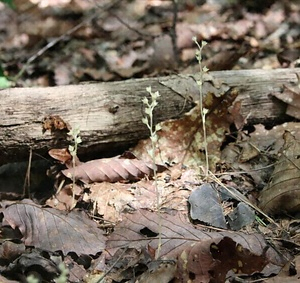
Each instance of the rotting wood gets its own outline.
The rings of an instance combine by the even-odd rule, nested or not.
[[[116,82],[83,84],[42,88],[44,87],[4,89],[0,91],[0,165],[9,161],[24,160],[29,154],[30,147],[35,154],[45,155],[48,149],[67,145],[66,136],[53,138],[49,131],[43,134],[42,127],[43,118],[56,114],[73,127],[79,127],[83,142],[80,146],[79,154],[83,154],[99,152],[109,155],[108,151],[125,148],[139,140],[148,136],[148,130],[142,122],[142,98],[147,95],[146,87],[151,86],[154,91],[159,91],[161,95],[154,116],[157,122],[173,118],[178,118],[193,107],[193,102],[198,96],[196,81],[193,76],[180,75],[152,78],[134,79]],[[272,93],[281,91],[283,84],[287,85],[298,82],[297,73],[300,77],[300,68],[296,69],[258,70],[218,71],[209,73],[210,79],[204,83],[204,92],[211,91],[217,95],[221,94],[231,87],[237,88],[239,93],[237,100],[241,101],[242,106],[241,113],[244,117],[248,116],[248,123],[276,123],[285,120],[285,104],[273,97]]]

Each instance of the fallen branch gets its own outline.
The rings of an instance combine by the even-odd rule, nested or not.
[[[173,118],[178,118],[191,109],[199,96],[195,78],[191,76],[175,75],[176,76],[153,78],[135,79],[117,82],[84,84],[52,87],[17,88],[1,90],[0,95],[1,104],[0,109],[1,116],[0,127],[0,164],[15,160],[23,160],[28,158],[30,148],[34,153],[44,155],[49,148],[68,146],[66,136],[53,136],[49,131],[42,133],[43,119],[50,116],[58,116],[64,121],[73,127],[79,127],[83,142],[79,149],[79,154],[102,153],[114,150],[121,150],[150,135],[142,121],[143,114],[142,107],[142,98],[147,96],[146,87],[150,86],[161,94],[154,116],[157,122]],[[239,93],[237,100],[241,101],[241,113],[244,117],[248,116],[248,123],[276,123],[285,121],[285,104],[271,95],[275,92],[280,92],[283,85],[298,82],[297,73],[300,77],[300,68],[296,69],[220,71],[210,73],[210,77],[203,86],[204,93],[210,91],[219,96],[231,87],[237,88]]]

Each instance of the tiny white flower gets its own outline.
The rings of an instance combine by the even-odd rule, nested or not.
[[[150,156],[152,157],[154,152],[152,149],[152,148],[147,151]]]
[[[158,104],[158,102],[157,101],[153,101],[152,105],[152,109],[154,109]]]
[[[151,108],[145,108],[145,113],[150,116],[152,116],[152,112]]]
[[[151,94],[151,95],[154,100],[156,100],[159,96],[160,98],[160,95],[158,91],[155,92]]]
[[[156,132],[161,130],[162,128],[160,124],[158,124],[155,126],[155,130]]]
[[[209,111],[209,109],[205,108],[203,108],[203,114],[206,115]]]
[[[147,126],[148,124],[148,119],[145,117],[142,118],[142,123],[146,124]]]
[[[153,143],[156,143],[158,139],[157,136],[158,135],[152,135],[150,138]]]
[[[144,97],[142,101],[146,106],[147,104],[148,106],[149,102],[147,98],[148,97]]]

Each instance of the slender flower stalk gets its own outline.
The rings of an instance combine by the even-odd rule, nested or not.
[[[156,258],[158,258],[160,253],[161,245],[161,231],[162,227],[161,223],[160,206],[160,196],[157,179],[157,175],[156,156],[155,152],[156,150],[158,138],[157,133],[161,128],[159,124],[154,126],[153,118],[153,114],[154,108],[158,105],[157,98],[161,96],[158,91],[154,92],[152,91],[151,87],[147,87],[146,89],[148,93],[149,93],[151,97],[150,103],[148,99],[146,96],[142,101],[144,105],[145,117],[141,121],[146,125],[150,132],[151,148],[148,152],[152,160],[153,166],[153,174],[154,182],[156,193],[157,201],[156,199],[157,205],[157,209],[159,217],[159,241],[157,250],[156,254]]]
[[[79,128],[74,128],[73,130],[72,128],[68,134],[72,139],[74,142],[74,144],[73,145],[69,145],[68,149],[72,157],[72,163],[73,171],[72,180],[73,181],[72,188],[72,209],[75,205],[75,173],[76,161],[78,146],[82,141],[80,135],[79,137],[80,132]]]
[[[199,74],[199,80],[197,80],[197,83],[199,91],[199,99],[200,113],[202,120],[203,137],[204,141],[205,159],[205,175],[206,179],[208,177],[209,165],[209,160],[208,155],[209,157],[208,150],[207,142],[206,123],[206,114],[208,113],[208,109],[204,108],[203,105],[203,96],[204,98],[203,90],[204,74],[208,72],[208,68],[206,66],[202,66],[202,52],[203,48],[207,45],[207,41],[202,41],[200,46],[196,38],[197,37],[192,38],[196,45],[197,45],[198,49],[196,52],[196,58],[198,62],[200,71]]]

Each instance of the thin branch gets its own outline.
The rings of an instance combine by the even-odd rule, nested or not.
[[[177,46],[177,38],[176,29],[178,13],[178,0],[173,0],[173,17],[172,26],[170,31],[171,41],[172,39],[173,51],[174,55],[177,66],[180,62],[179,55],[179,52]]]

